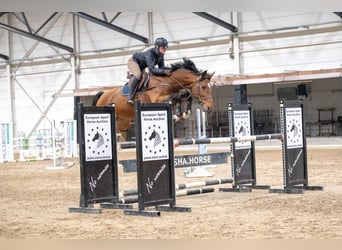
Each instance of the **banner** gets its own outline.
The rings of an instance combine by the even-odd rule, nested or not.
[[[11,161],[15,160],[14,159],[13,146],[13,133],[11,124],[7,123],[0,123],[0,136],[1,134],[0,140],[1,138],[0,148],[1,152],[0,157],[0,162]]]

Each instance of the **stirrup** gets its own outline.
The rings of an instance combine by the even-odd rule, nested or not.
[[[134,104],[135,95],[134,91],[128,95],[127,98],[127,103],[132,104]]]

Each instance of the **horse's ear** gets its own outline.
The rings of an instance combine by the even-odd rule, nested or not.
[[[205,79],[205,78],[207,74],[207,70],[206,70],[202,72],[201,75],[201,79]]]
[[[215,73],[215,71],[211,74],[210,75],[210,80],[212,78]]]

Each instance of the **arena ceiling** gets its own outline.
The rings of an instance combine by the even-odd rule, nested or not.
[[[18,28],[14,26],[6,24],[0,22],[0,28],[4,29],[11,32],[48,44],[72,53],[74,52],[74,49],[71,47],[53,40],[48,39],[38,35],[39,31],[45,27],[59,12],[52,13],[41,25],[38,29],[32,30],[29,20],[25,12],[16,13],[18,12],[0,12],[0,17],[7,14],[11,14],[15,17],[26,26],[26,30]],[[71,12],[71,14],[77,16],[86,20],[93,23],[97,24],[106,28],[120,33],[132,38],[140,41],[146,45],[152,42],[146,37],[136,33],[114,24],[115,19],[120,16],[121,12],[118,12],[112,17],[107,16],[105,12],[98,13],[102,18],[83,12]],[[195,15],[199,16],[224,28],[234,33],[238,32],[237,27],[223,20],[205,12],[191,12]],[[0,57],[5,60],[11,59],[6,55],[1,54]]]
[[[233,24],[217,17],[206,12],[189,12],[189,15],[195,15],[227,30],[227,34],[230,34],[229,38],[210,40],[209,37],[200,41],[189,42],[179,41],[173,41],[173,50],[198,47],[202,47],[214,45],[225,44],[232,42],[234,36],[239,36],[239,41],[248,41],[268,39],[305,35],[337,31],[342,27],[326,27],[301,31],[295,30],[296,27],[290,27],[279,32],[279,30],[269,30],[269,32],[264,34],[259,33],[246,35],[242,32]],[[250,76],[242,75],[237,75],[215,76],[212,81],[218,85],[234,85],[273,81],[278,80],[291,79],[297,75],[304,80],[308,79],[336,77],[341,77],[341,68],[337,68],[326,71],[317,70],[305,72],[297,72],[291,73],[287,72],[274,75],[267,74]],[[51,12],[38,28],[33,29],[30,20],[28,16],[33,13],[19,12],[0,12],[0,17],[11,14],[14,17],[22,24],[21,28],[0,22],[0,28],[29,38],[63,50],[67,53],[71,54],[75,53],[75,49],[68,45],[55,40],[46,38],[38,33],[43,29],[53,20],[55,16],[59,14],[58,12]],[[90,22],[106,28],[111,31],[117,32],[123,35],[139,41],[143,45],[151,44],[151,39],[142,35],[115,24],[116,19],[123,13],[121,12],[108,14],[105,12],[99,12],[90,14],[85,12],[70,12],[69,14],[76,16]],[[130,55],[136,48],[121,50],[119,47],[119,50],[101,54],[101,57],[108,57],[124,55]],[[16,67],[22,62],[11,61],[10,56],[0,52],[0,59],[6,62],[10,62],[12,66]],[[26,62],[25,65],[30,66],[45,64],[43,59],[38,62]],[[81,55],[82,59],[90,59],[95,58],[99,55],[93,54],[89,55]],[[45,63],[58,62],[65,59],[58,58],[56,59],[48,59]],[[338,16],[342,20],[342,12],[333,12],[330,14]]]
[[[42,36],[38,35],[39,31],[43,29],[59,12],[54,12],[49,15],[43,23],[35,30],[32,29],[28,16],[25,12],[0,12],[0,17],[10,14],[12,15],[25,25],[26,29],[21,29],[17,27],[0,22],[0,28],[47,44],[51,45],[66,51],[70,53],[74,53],[74,48],[54,40],[48,39]],[[70,14],[74,15],[93,23],[97,24],[106,28],[120,33],[137,40],[145,44],[151,44],[150,39],[142,35],[136,33],[114,24],[115,20],[120,16],[122,12],[118,12],[113,16],[109,16],[104,12],[99,12],[96,16],[83,12],[70,12]],[[234,25],[228,22],[206,12],[192,12],[193,15],[196,15],[206,20],[224,28],[228,30],[232,35],[239,34],[238,28]],[[11,59],[8,55],[0,54],[0,58],[7,61]],[[342,19],[342,12],[331,12],[338,16]],[[255,39],[262,39],[262,37],[258,38],[252,38]]]

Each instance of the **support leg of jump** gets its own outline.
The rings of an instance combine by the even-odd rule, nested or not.
[[[305,185],[301,186],[296,186],[284,187],[284,189],[269,189],[269,192],[272,193],[278,193],[295,194],[303,194],[305,190],[316,191],[321,191],[324,189],[323,186],[310,186]]]
[[[236,192],[245,193],[250,192],[253,190],[249,187],[245,186],[234,186],[231,188],[219,188],[219,192]]]
[[[113,209],[132,209],[133,207],[132,205],[126,204],[113,203],[109,202],[103,202],[105,203],[100,203],[100,207],[102,208]]]
[[[124,210],[124,214],[127,215],[137,215],[151,217],[160,217],[160,211],[154,211],[140,210],[136,210],[126,209],[128,210]]]
[[[102,210],[97,208],[81,207],[76,207],[74,208],[69,208],[69,212],[71,213],[75,212],[73,213],[82,213],[97,214],[101,214],[102,212]]]
[[[304,188],[302,187],[286,187],[282,189],[271,189],[273,188],[269,189],[270,194],[271,193],[276,193],[281,194],[279,193],[292,194],[304,194]]]
[[[240,187],[244,187],[252,189],[262,190],[266,189],[270,189],[270,185],[255,185],[253,184],[249,185],[245,184],[247,185],[240,185]]]
[[[83,206],[77,207],[71,207],[67,210],[70,212],[73,213],[85,213],[94,214],[98,214],[102,213],[102,212],[101,208],[94,208],[93,204],[89,204],[87,207]]]
[[[164,206],[160,205],[155,207],[157,211],[161,211],[176,212],[190,212],[192,211],[191,207],[181,207],[175,206],[169,205],[171,206]]]
[[[322,186],[310,186],[304,185],[304,190],[316,191],[320,191],[324,190],[324,187]]]

